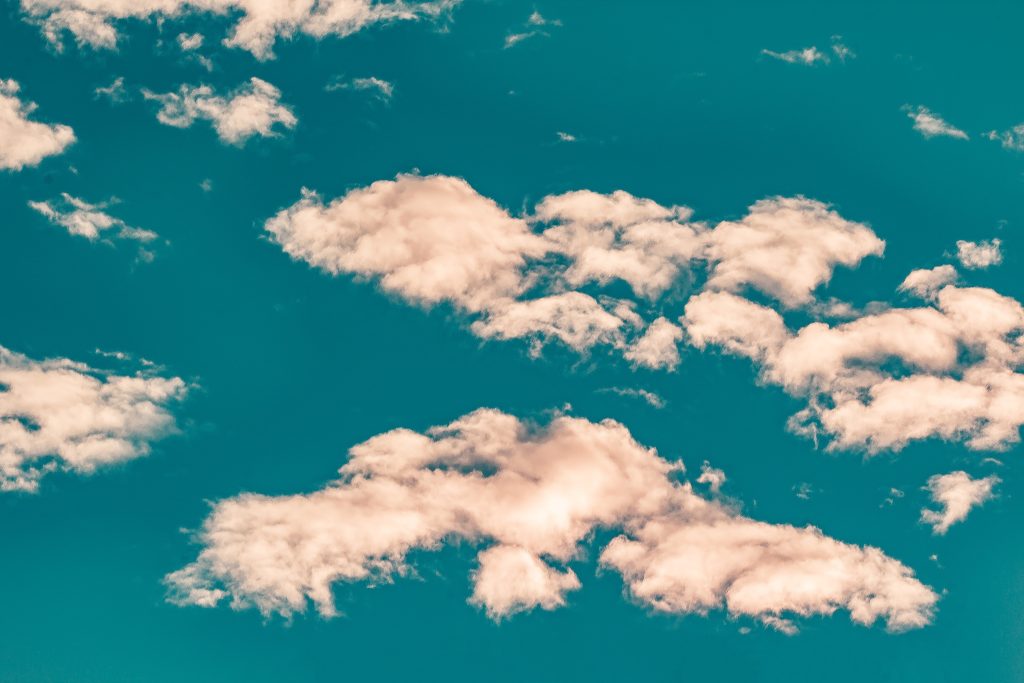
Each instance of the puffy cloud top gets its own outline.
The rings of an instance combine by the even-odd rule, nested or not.
[[[36,166],[46,157],[60,154],[75,141],[74,131],[68,126],[59,124],[47,124],[30,120],[29,117],[36,108],[34,103],[22,101],[19,97],[20,86],[16,81],[0,79],[0,170],[11,170],[18,171],[27,166]]]

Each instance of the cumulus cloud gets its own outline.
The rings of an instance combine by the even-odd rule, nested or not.
[[[115,375],[66,359],[34,360],[0,346],[0,491],[37,491],[42,476],[57,470],[88,474],[99,468],[148,455],[151,442],[175,431],[175,421],[168,407],[185,396],[187,385],[178,377],[165,378],[146,373]]]
[[[223,142],[240,146],[253,136],[272,137],[277,135],[276,126],[293,130],[298,121],[291,108],[280,103],[281,91],[266,81],[253,77],[248,84],[241,86],[225,96],[218,95],[208,86],[202,85],[198,86],[182,85],[178,92],[159,94],[143,89],[144,98],[158,102],[161,106],[156,118],[163,124],[180,128],[190,127],[198,120],[209,120]]]
[[[470,330],[486,339],[529,339],[536,354],[548,341],[558,341],[580,352],[601,345],[616,350],[637,366],[673,369],[679,362],[680,329],[660,312],[668,300],[695,281],[695,270],[706,269],[708,289],[733,291],[758,290],[791,307],[813,304],[813,290],[828,282],[836,266],[853,266],[868,255],[880,254],[885,245],[867,226],[843,219],[826,204],[803,198],[772,198],[756,203],[742,220],[722,222],[713,228],[693,222],[690,208],[666,205],[619,190],[606,194],[582,190],[543,197],[530,212],[518,217],[480,194],[462,179],[442,176],[399,175],[395,180],[379,181],[325,204],[316,194],[306,191],[301,200],[266,222],[266,229],[288,254],[332,274],[345,273],[377,281],[383,290],[427,307],[446,302],[471,317]],[[632,296],[622,294],[624,284]]]
[[[60,154],[75,141],[74,131],[69,126],[58,124],[48,124],[29,120],[29,116],[36,110],[36,104],[19,99],[20,86],[16,81],[0,79],[0,170],[11,170],[18,171],[27,166],[36,166],[46,157]]]
[[[281,38],[288,39],[300,34],[319,39],[329,36],[344,37],[374,25],[402,21],[439,18],[458,4],[458,0],[434,0],[421,2],[414,0],[379,1],[373,0],[131,0],[21,0],[22,12],[32,21],[40,25],[47,40],[60,47],[64,33],[70,33],[79,45],[109,49],[116,48],[119,36],[116,25],[126,20],[172,20],[199,13],[229,16],[233,22],[232,31],[223,42],[227,46],[245,49],[260,59],[272,58],[274,44]]]
[[[984,269],[995,265],[999,265],[1002,261],[1001,239],[995,238],[989,241],[976,242],[961,240],[957,241],[957,258],[963,267],[970,269]]]
[[[993,488],[1001,481],[996,475],[973,480],[965,471],[956,471],[942,475],[936,475],[929,478],[927,486],[933,502],[939,506],[939,510],[923,509],[921,513],[921,521],[931,525],[935,534],[945,534],[951,525],[964,520],[972,508],[980,505],[994,497]]]
[[[904,280],[898,288],[899,291],[907,292],[926,299],[931,298],[946,285],[955,283],[958,277],[957,271],[953,266],[947,264],[928,269],[920,269],[912,271]]]
[[[131,226],[120,219],[106,213],[109,203],[92,204],[63,192],[60,200],[40,201],[30,201],[27,205],[49,220],[54,225],[64,228],[72,235],[86,238],[90,241],[102,240],[111,244],[117,240],[126,240],[139,242],[145,244],[157,239],[157,234],[151,231]]]
[[[923,106],[912,107],[908,105],[903,108],[913,123],[913,129],[919,131],[926,139],[938,136],[946,136],[966,140],[970,137],[962,130],[950,124],[937,114]]]
[[[761,54],[789,63],[808,65],[809,66],[818,63],[829,63],[829,57],[815,46],[802,49],[779,52],[766,49],[761,50]]]
[[[690,299],[682,321],[692,343],[699,348],[714,344],[729,353],[749,357],[761,365],[761,381],[782,386],[791,395],[808,398],[808,406],[790,420],[792,430],[816,438],[819,433],[830,436],[829,449],[859,448],[870,453],[901,449],[912,441],[930,438],[961,441],[974,450],[1004,449],[1019,441],[1024,417],[1024,375],[1019,371],[1024,361],[1024,306],[989,289],[946,285],[937,291],[920,276],[904,289],[927,293],[930,305],[912,308],[894,308],[866,314],[836,326],[817,321],[791,333],[775,310],[732,295],[705,293]]]
[[[815,528],[765,524],[741,516],[722,504],[702,497],[676,476],[681,467],[637,443],[622,424],[558,416],[545,426],[529,425],[496,410],[480,410],[422,434],[398,428],[354,447],[337,480],[312,493],[277,497],[247,494],[218,502],[196,537],[202,548],[194,562],[166,577],[172,603],[211,607],[227,599],[231,607],[287,616],[305,611],[310,603],[325,617],[337,613],[330,589],[335,582],[385,583],[410,572],[409,553],[461,540],[480,548],[470,601],[498,620],[526,610],[561,608],[582,582],[568,566],[600,528],[619,533],[600,553],[601,565],[622,574],[631,598],[655,611],[702,614],[722,608],[732,617],[750,617],[786,631],[795,627],[791,618],[847,610],[854,621],[867,625],[881,620],[894,632],[930,623],[937,595],[914,578],[910,569],[875,548],[850,545],[829,538]]]

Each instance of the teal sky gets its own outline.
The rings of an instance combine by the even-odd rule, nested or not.
[[[923,439],[869,456],[860,448],[830,451],[786,429],[787,419],[808,403],[763,380],[748,359],[682,344],[677,371],[635,369],[617,353],[599,347],[581,354],[554,343],[533,358],[525,341],[482,341],[450,303],[426,309],[345,274],[333,277],[288,257],[263,229],[266,221],[312,188],[327,200],[405,172],[459,177],[518,217],[546,196],[581,189],[628,192],[666,206],[687,205],[699,221],[739,220],[760,198],[801,195],[830,204],[843,218],[868,225],[886,244],[884,257],[841,268],[818,293],[862,308],[873,302],[909,305],[895,290],[912,269],[957,264],[964,283],[1024,301],[1024,155],[988,135],[1024,123],[1024,90],[1019,88],[1024,8],[1010,3],[610,3],[463,1],[439,18],[369,26],[349,36],[278,40],[271,60],[220,44],[233,19],[192,12],[163,22],[123,20],[117,50],[48,43],[15,0],[0,15],[0,78],[17,80],[32,120],[73,127],[76,143],[21,170],[0,170],[0,290],[7,293],[0,322],[0,346],[34,359],[67,358],[128,375],[150,358],[157,374],[189,383],[187,397],[168,406],[180,433],[152,441],[152,453],[85,475],[60,471],[42,477],[38,492],[0,492],[0,680],[5,682],[264,681],[1018,681],[1024,678],[1024,553],[1014,531],[1024,516],[1018,446],[971,451],[962,439]],[[192,537],[217,502],[247,492],[278,496],[314,492],[336,477],[350,447],[395,428],[425,431],[485,406],[543,424],[567,405],[581,419],[614,419],[667,460],[683,460],[692,480],[705,459],[728,475],[722,493],[746,516],[773,524],[812,525],[844,543],[879,547],[941,596],[931,624],[900,634],[851,622],[847,613],[795,618],[800,633],[788,636],[745,616],[657,614],[625,595],[622,576],[598,565],[599,548],[615,534],[604,528],[571,565],[582,584],[559,610],[532,610],[496,623],[468,602],[477,547],[468,541],[410,555],[417,574],[381,586],[336,582],[337,618],[324,618],[311,609],[288,619],[255,611],[170,605],[163,577],[193,562],[203,547]],[[141,96],[205,83],[225,95],[253,76],[275,85],[298,124],[233,146],[220,140],[207,120],[179,129],[156,120],[159,103]],[[149,263],[132,240],[91,241],[50,223],[27,203],[58,200],[62,192],[99,206],[128,225],[157,233]],[[957,471],[1001,479],[994,496],[940,536],[920,521],[929,476]],[[972,271],[956,263],[957,240],[1001,240],[1002,264]],[[925,107],[967,136],[921,134],[904,108]],[[201,33],[211,72],[175,42],[182,33]],[[818,46],[829,62],[793,63],[767,55]],[[506,36],[524,31],[534,10],[554,24],[506,49]],[[324,87],[374,77],[394,86],[390,99],[370,89]],[[665,400],[661,409],[615,389],[648,390]],[[124,102],[94,94],[123,77]],[[663,309],[677,319],[686,300],[680,297]],[[855,53],[841,61],[831,47],[839,42]],[[95,353],[129,353],[126,362]]]

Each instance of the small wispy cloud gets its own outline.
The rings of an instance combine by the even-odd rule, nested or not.
[[[113,204],[118,203],[116,199],[96,204],[92,204],[66,193],[62,193],[60,199],[45,201],[29,201],[28,206],[43,216],[53,225],[64,228],[70,235],[81,237],[93,242],[100,241],[112,245],[117,241],[134,241],[141,244],[147,244],[154,241],[159,236],[155,232],[131,226],[121,219],[107,213],[107,209]],[[147,262],[153,260],[153,253],[140,247],[139,258]]]
[[[576,136],[566,132],[562,131],[558,131],[557,134],[558,139],[563,142],[573,142],[577,141]]]
[[[817,63],[829,63],[829,57],[815,46],[811,46],[806,48],[802,49],[779,52],[766,49],[761,50],[761,54],[789,63],[796,64],[813,65]]]
[[[660,395],[645,389],[639,388],[617,387],[612,387],[606,389],[598,390],[603,393],[612,393],[620,396],[642,400],[649,404],[652,407],[660,409],[665,407],[666,402]]]
[[[563,25],[560,20],[550,20],[541,15],[538,11],[534,11],[530,16],[524,26],[524,30],[508,34],[505,39],[504,48],[508,49],[527,39],[537,36],[549,37],[550,35],[545,29],[545,27],[555,27]]]
[[[339,90],[347,90],[366,91],[371,93],[375,97],[385,102],[390,102],[394,94],[394,84],[386,80],[376,77],[372,77],[345,79],[340,77],[336,78],[324,88],[326,92],[333,92]]]
[[[989,140],[998,141],[1004,149],[1008,149],[1014,151],[1024,151],[1024,123],[1021,123],[1008,130],[1002,132],[994,130],[988,132],[985,135]]]
[[[967,133],[946,121],[938,114],[923,106],[914,107],[906,105],[902,108],[913,122],[913,128],[919,132],[926,138],[941,136],[951,137],[968,141],[969,137]]]
[[[110,85],[102,87],[98,87],[94,89],[94,97],[98,99],[103,98],[108,99],[111,103],[118,104],[125,102],[128,98],[128,94],[123,77],[117,77]]]

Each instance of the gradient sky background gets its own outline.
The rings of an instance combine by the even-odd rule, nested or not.
[[[445,681],[1016,681],[1024,679],[1024,552],[1017,538],[1023,508],[1018,446],[1003,454],[999,469],[957,444],[914,443],[899,454],[826,453],[785,430],[786,419],[801,406],[776,387],[759,386],[747,361],[685,349],[677,373],[638,371],[601,350],[584,359],[556,347],[531,360],[523,343],[481,343],[442,307],[427,313],[345,277],[331,278],[289,259],[262,235],[263,222],[309,187],[327,196],[413,170],[459,176],[512,211],[559,191],[617,189],[694,209],[699,220],[736,218],[762,196],[801,194],[831,203],[847,218],[869,224],[887,243],[886,256],[837,273],[827,292],[856,304],[889,299],[908,270],[946,263],[957,239],[1002,239],[1006,261],[967,280],[1023,299],[1024,157],[983,136],[1024,121],[1020,4],[853,3],[828,9],[819,3],[464,2],[444,21],[373,27],[346,38],[300,38],[278,44],[273,62],[218,45],[225,21],[195,16],[163,25],[127,21],[119,51],[53,50],[10,0],[0,16],[0,78],[13,78],[39,107],[34,118],[72,125],[79,142],[34,168],[0,174],[0,290],[5,291],[0,344],[36,358],[63,356],[105,365],[96,348],[147,358],[199,386],[175,412],[184,434],[156,443],[152,456],[88,476],[51,474],[36,494],[0,494],[0,680],[12,682],[441,680]],[[728,474],[725,492],[759,520],[815,526],[842,541],[879,546],[943,595],[933,625],[900,635],[852,624],[846,615],[802,620],[796,637],[722,615],[658,617],[622,598],[622,580],[612,572],[596,575],[595,555],[572,564],[584,585],[561,611],[532,611],[496,625],[467,603],[472,548],[456,547],[418,557],[419,577],[376,588],[338,584],[339,618],[263,619],[257,612],[175,607],[165,602],[161,577],[195,559],[191,537],[214,501],[246,491],[280,495],[314,490],[333,478],[349,447],[395,426],[424,430],[485,405],[538,420],[568,403],[576,416],[619,419],[639,441],[696,471],[705,458]],[[230,147],[203,123],[184,130],[162,125],[138,88],[167,92],[186,82],[231,89],[253,75],[274,83],[300,119],[294,131]],[[26,206],[64,192],[93,201],[120,198],[112,213],[165,239],[152,263],[137,263],[131,246],[110,247],[71,237]],[[928,476],[956,469],[1003,478],[996,497],[943,537],[918,522]],[[760,53],[829,45],[837,34],[857,57],[813,66],[786,63]],[[972,138],[924,137],[914,129],[902,106],[926,105]],[[324,89],[334,79],[375,76],[395,84],[387,104],[366,91]],[[181,31],[206,32],[210,74],[173,44]],[[504,50],[534,9],[562,24]],[[93,94],[120,75],[133,97],[118,106]],[[608,388],[644,388],[665,397],[662,410]],[[893,486],[906,496],[885,505]]]

